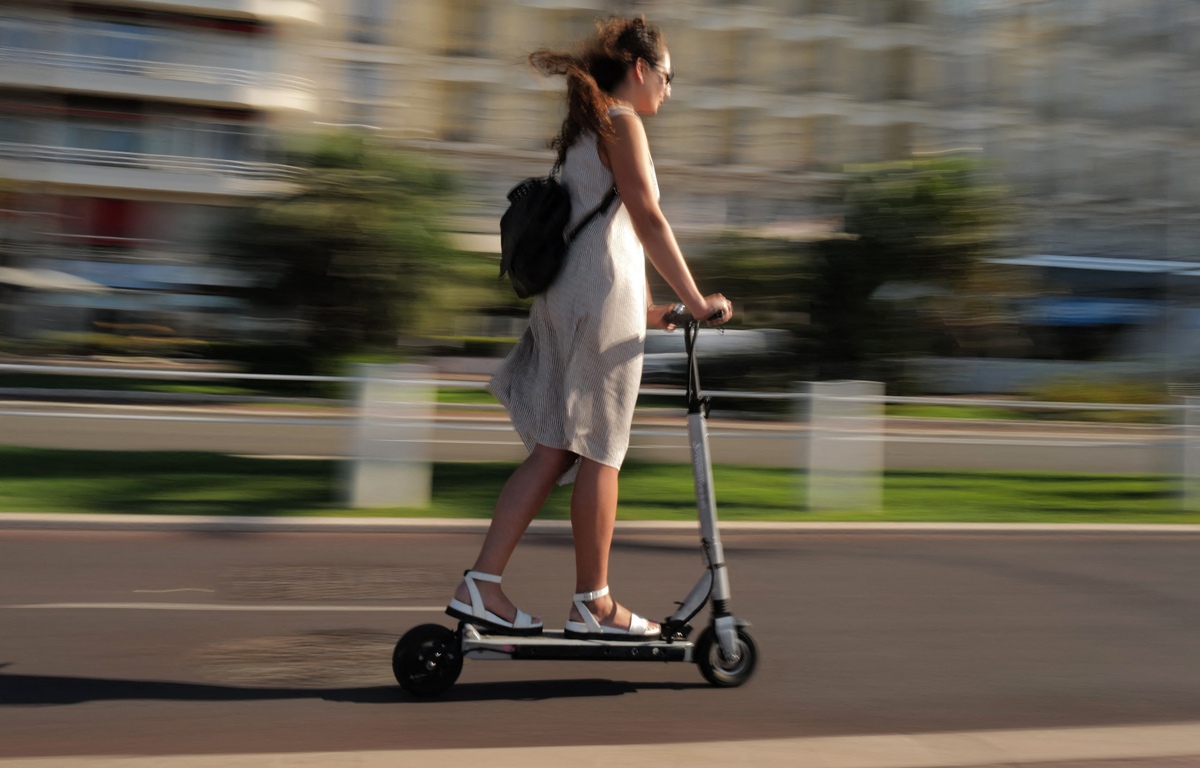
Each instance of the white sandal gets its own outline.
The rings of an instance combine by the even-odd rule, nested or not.
[[[457,599],[452,599],[445,612],[449,615],[495,634],[518,635],[536,635],[542,633],[544,626],[542,622],[534,622],[530,615],[518,609],[515,620],[511,622],[486,609],[484,602],[475,583],[476,580],[499,584],[501,580],[500,576],[474,571],[466,571],[463,577],[470,593],[471,604],[469,605]]]
[[[573,602],[583,621],[568,620],[564,626],[564,636],[579,639],[593,639],[641,641],[654,639],[660,636],[662,629],[651,629],[648,620],[636,614],[631,614],[629,629],[601,625],[584,603],[606,596],[610,592],[607,585],[593,592],[576,593],[573,597]]]

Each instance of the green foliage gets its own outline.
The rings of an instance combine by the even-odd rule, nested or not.
[[[700,284],[718,286],[725,294],[740,298],[741,322],[752,327],[780,328],[791,332],[794,345],[784,354],[755,366],[756,377],[770,388],[800,379],[866,377],[896,382],[900,374],[891,361],[917,354],[988,353],[1006,343],[1014,343],[1015,325],[1007,315],[1005,300],[1023,290],[1006,271],[985,260],[1002,252],[1010,209],[1003,189],[989,180],[987,166],[968,158],[937,158],[850,168],[837,197],[844,213],[844,234],[811,243],[727,235],[713,247],[714,255],[693,265]]]
[[[1129,405],[1165,405],[1171,402],[1163,383],[1143,378],[1103,379],[1065,378],[1034,388],[1029,394],[1030,399],[1058,403],[1087,403]],[[1172,417],[1165,411],[1115,410],[1105,410],[1087,411],[1071,409],[1060,411],[1050,411],[1040,410],[1036,413],[1043,418],[1062,420],[1097,421],[1123,423],[1164,422]]]
[[[851,168],[845,187],[845,231],[852,239],[827,240],[817,244],[812,316],[819,358],[829,374],[891,378],[884,361],[910,355],[945,352],[938,345],[958,346],[954,335],[958,326],[975,326],[985,317],[999,328],[1006,328],[1001,305],[1008,286],[984,260],[1000,254],[1004,246],[1005,226],[1012,216],[1003,188],[989,180],[986,166],[970,158],[933,158]],[[879,290],[888,284],[904,286],[899,298],[882,297]]]
[[[205,340],[169,336],[149,336],[94,332],[50,332],[43,335],[27,344],[30,353],[56,355],[104,355],[177,358],[204,355],[210,346]]]
[[[313,138],[295,151],[289,163],[302,169],[292,193],[262,202],[230,230],[226,250],[240,266],[259,278],[251,298],[293,318],[302,329],[289,346],[290,371],[314,371],[327,367],[329,362],[364,350],[395,349],[398,338],[419,328],[433,310],[427,300],[456,257],[438,223],[453,194],[451,177],[413,157],[378,145],[360,135],[338,135]]]
[[[811,294],[813,273],[811,247],[790,242],[728,233],[711,246],[709,255],[688,264],[703,290],[718,290],[734,300],[736,314],[734,327],[784,330],[790,340],[786,345],[733,365],[725,363],[707,365],[702,358],[702,381],[707,389],[752,390],[789,389],[794,381],[805,378],[805,366],[811,355],[809,332],[808,298]],[[663,302],[674,294],[656,274],[658,285],[654,290],[655,298]]]
[[[1170,401],[1163,383],[1143,378],[1094,379],[1072,377],[1062,379],[1037,387],[1030,392],[1031,399],[1054,402],[1163,405]]]
[[[988,179],[986,165],[965,157],[948,157],[852,167],[846,191],[846,231],[857,236],[858,246],[876,253],[875,276],[881,281],[901,279],[934,280],[950,286],[962,280],[980,260],[997,251],[1005,218],[1004,189]]]

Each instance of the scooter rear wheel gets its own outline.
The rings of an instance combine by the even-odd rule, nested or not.
[[[735,642],[738,655],[736,662],[726,658],[717,639],[715,628],[709,625],[697,641],[695,649],[695,657],[701,673],[710,684],[720,687],[737,687],[748,681],[756,668],[758,652],[756,642],[745,628],[738,628]]]
[[[437,624],[424,624],[409,630],[398,642],[393,653],[392,664],[394,676],[402,689],[416,696],[429,697],[440,695],[452,686],[461,672],[463,663],[459,633]]]

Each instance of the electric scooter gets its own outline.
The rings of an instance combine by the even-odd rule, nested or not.
[[[700,530],[701,550],[707,568],[675,612],[662,622],[660,637],[641,641],[567,638],[561,630],[530,636],[492,634],[463,620],[455,631],[439,624],[418,625],[403,635],[394,649],[392,663],[394,676],[403,690],[418,696],[438,696],[450,688],[460,675],[465,659],[689,662],[697,664],[703,677],[715,687],[738,687],[750,679],[757,665],[758,648],[747,628],[750,623],[729,613],[730,585],[718,527],[706,422],[710,406],[709,398],[701,394],[695,345],[700,325],[695,319],[679,317],[676,322],[683,330],[688,362],[687,391],[688,432]],[[710,601],[712,617],[695,642],[689,639],[693,630],[691,622]]]

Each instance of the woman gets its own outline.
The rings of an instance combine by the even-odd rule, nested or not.
[[[576,592],[565,629],[567,636],[636,639],[658,637],[660,626],[632,613],[608,594],[608,563],[617,507],[618,473],[628,447],[632,417],[640,381],[646,326],[674,330],[668,319],[674,306],[651,303],[645,269],[646,256],[694,316],[720,325],[732,318],[732,304],[719,294],[704,296],[697,288],[670,227],[659,207],[657,182],[641,117],[654,115],[670,96],[673,69],[662,33],[639,18],[613,18],[597,24],[597,32],[577,54],[539,50],[529,60],[542,74],[566,76],[568,115],[552,145],[562,165],[561,181],[571,196],[573,229],[616,185],[619,203],[600,213],[575,238],[555,284],[534,299],[528,330],[492,379],[490,389],[508,410],[514,426],[531,452],[503,487],[480,555],[457,589],[446,613],[496,633],[530,635],[542,632],[543,622],[516,608],[500,589],[500,578],[518,542],[556,484],[574,483],[570,509],[576,559]]]

